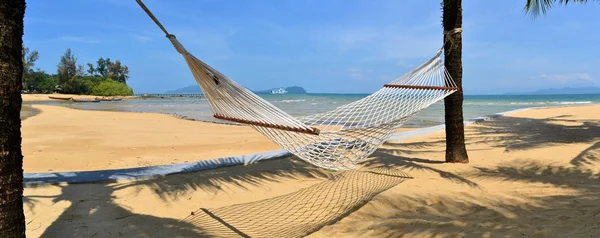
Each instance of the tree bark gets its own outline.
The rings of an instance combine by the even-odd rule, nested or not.
[[[445,109],[446,152],[446,162],[457,163],[468,163],[468,157],[465,144],[464,126],[463,117],[463,101],[462,78],[462,32],[451,32],[455,29],[462,28],[462,0],[443,0],[443,24],[444,32],[450,32],[444,35],[445,66],[459,89],[459,90],[444,99]]]
[[[21,97],[23,68],[22,55],[22,42],[25,6],[25,0],[0,0],[0,237],[25,237],[25,219],[23,209],[23,172],[22,168],[23,158],[21,148],[21,126],[20,113],[22,101]]]

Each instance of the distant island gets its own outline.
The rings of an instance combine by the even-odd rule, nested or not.
[[[165,92],[169,94],[186,93],[201,93],[201,91],[198,85],[191,85],[189,86],[169,91]],[[306,94],[307,92],[305,89],[299,86],[292,86],[283,88],[288,94]],[[255,93],[259,94],[263,94],[267,93],[270,94],[272,90],[277,90],[281,88],[271,88],[273,89],[259,90],[251,90]]]
[[[581,87],[577,88],[554,88],[538,90],[533,92],[515,93],[506,93],[503,95],[553,95],[574,94],[600,94],[600,88],[598,87]]]

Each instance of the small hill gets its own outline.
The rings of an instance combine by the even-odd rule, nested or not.
[[[288,91],[288,93],[299,94],[305,94],[308,92],[305,89],[299,86],[293,86],[285,88],[286,91]]]

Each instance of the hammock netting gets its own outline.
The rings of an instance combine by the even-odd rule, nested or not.
[[[434,57],[411,71],[387,84],[376,92],[360,100],[339,107],[331,111],[297,118],[288,114],[221,73],[187,51],[174,35],[168,33],[141,1],[137,0],[140,5],[163,31],[179,53],[183,56],[210,106],[215,118],[246,124],[250,126],[296,156],[312,164],[326,169],[339,170],[353,169],[370,155],[381,145],[412,116],[423,109],[441,100],[459,89],[448,73],[441,58],[441,48]]]

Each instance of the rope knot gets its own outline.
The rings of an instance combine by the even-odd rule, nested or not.
[[[450,51],[455,47],[454,40],[453,36],[458,33],[462,33],[462,28],[455,28],[453,29],[448,31],[444,31],[445,41],[444,40],[444,45],[446,45],[446,43],[450,42],[450,44],[449,51]]]
[[[453,29],[448,31],[444,31],[444,35],[448,36],[453,35],[457,33],[462,33],[463,29],[461,28],[455,28]]]

